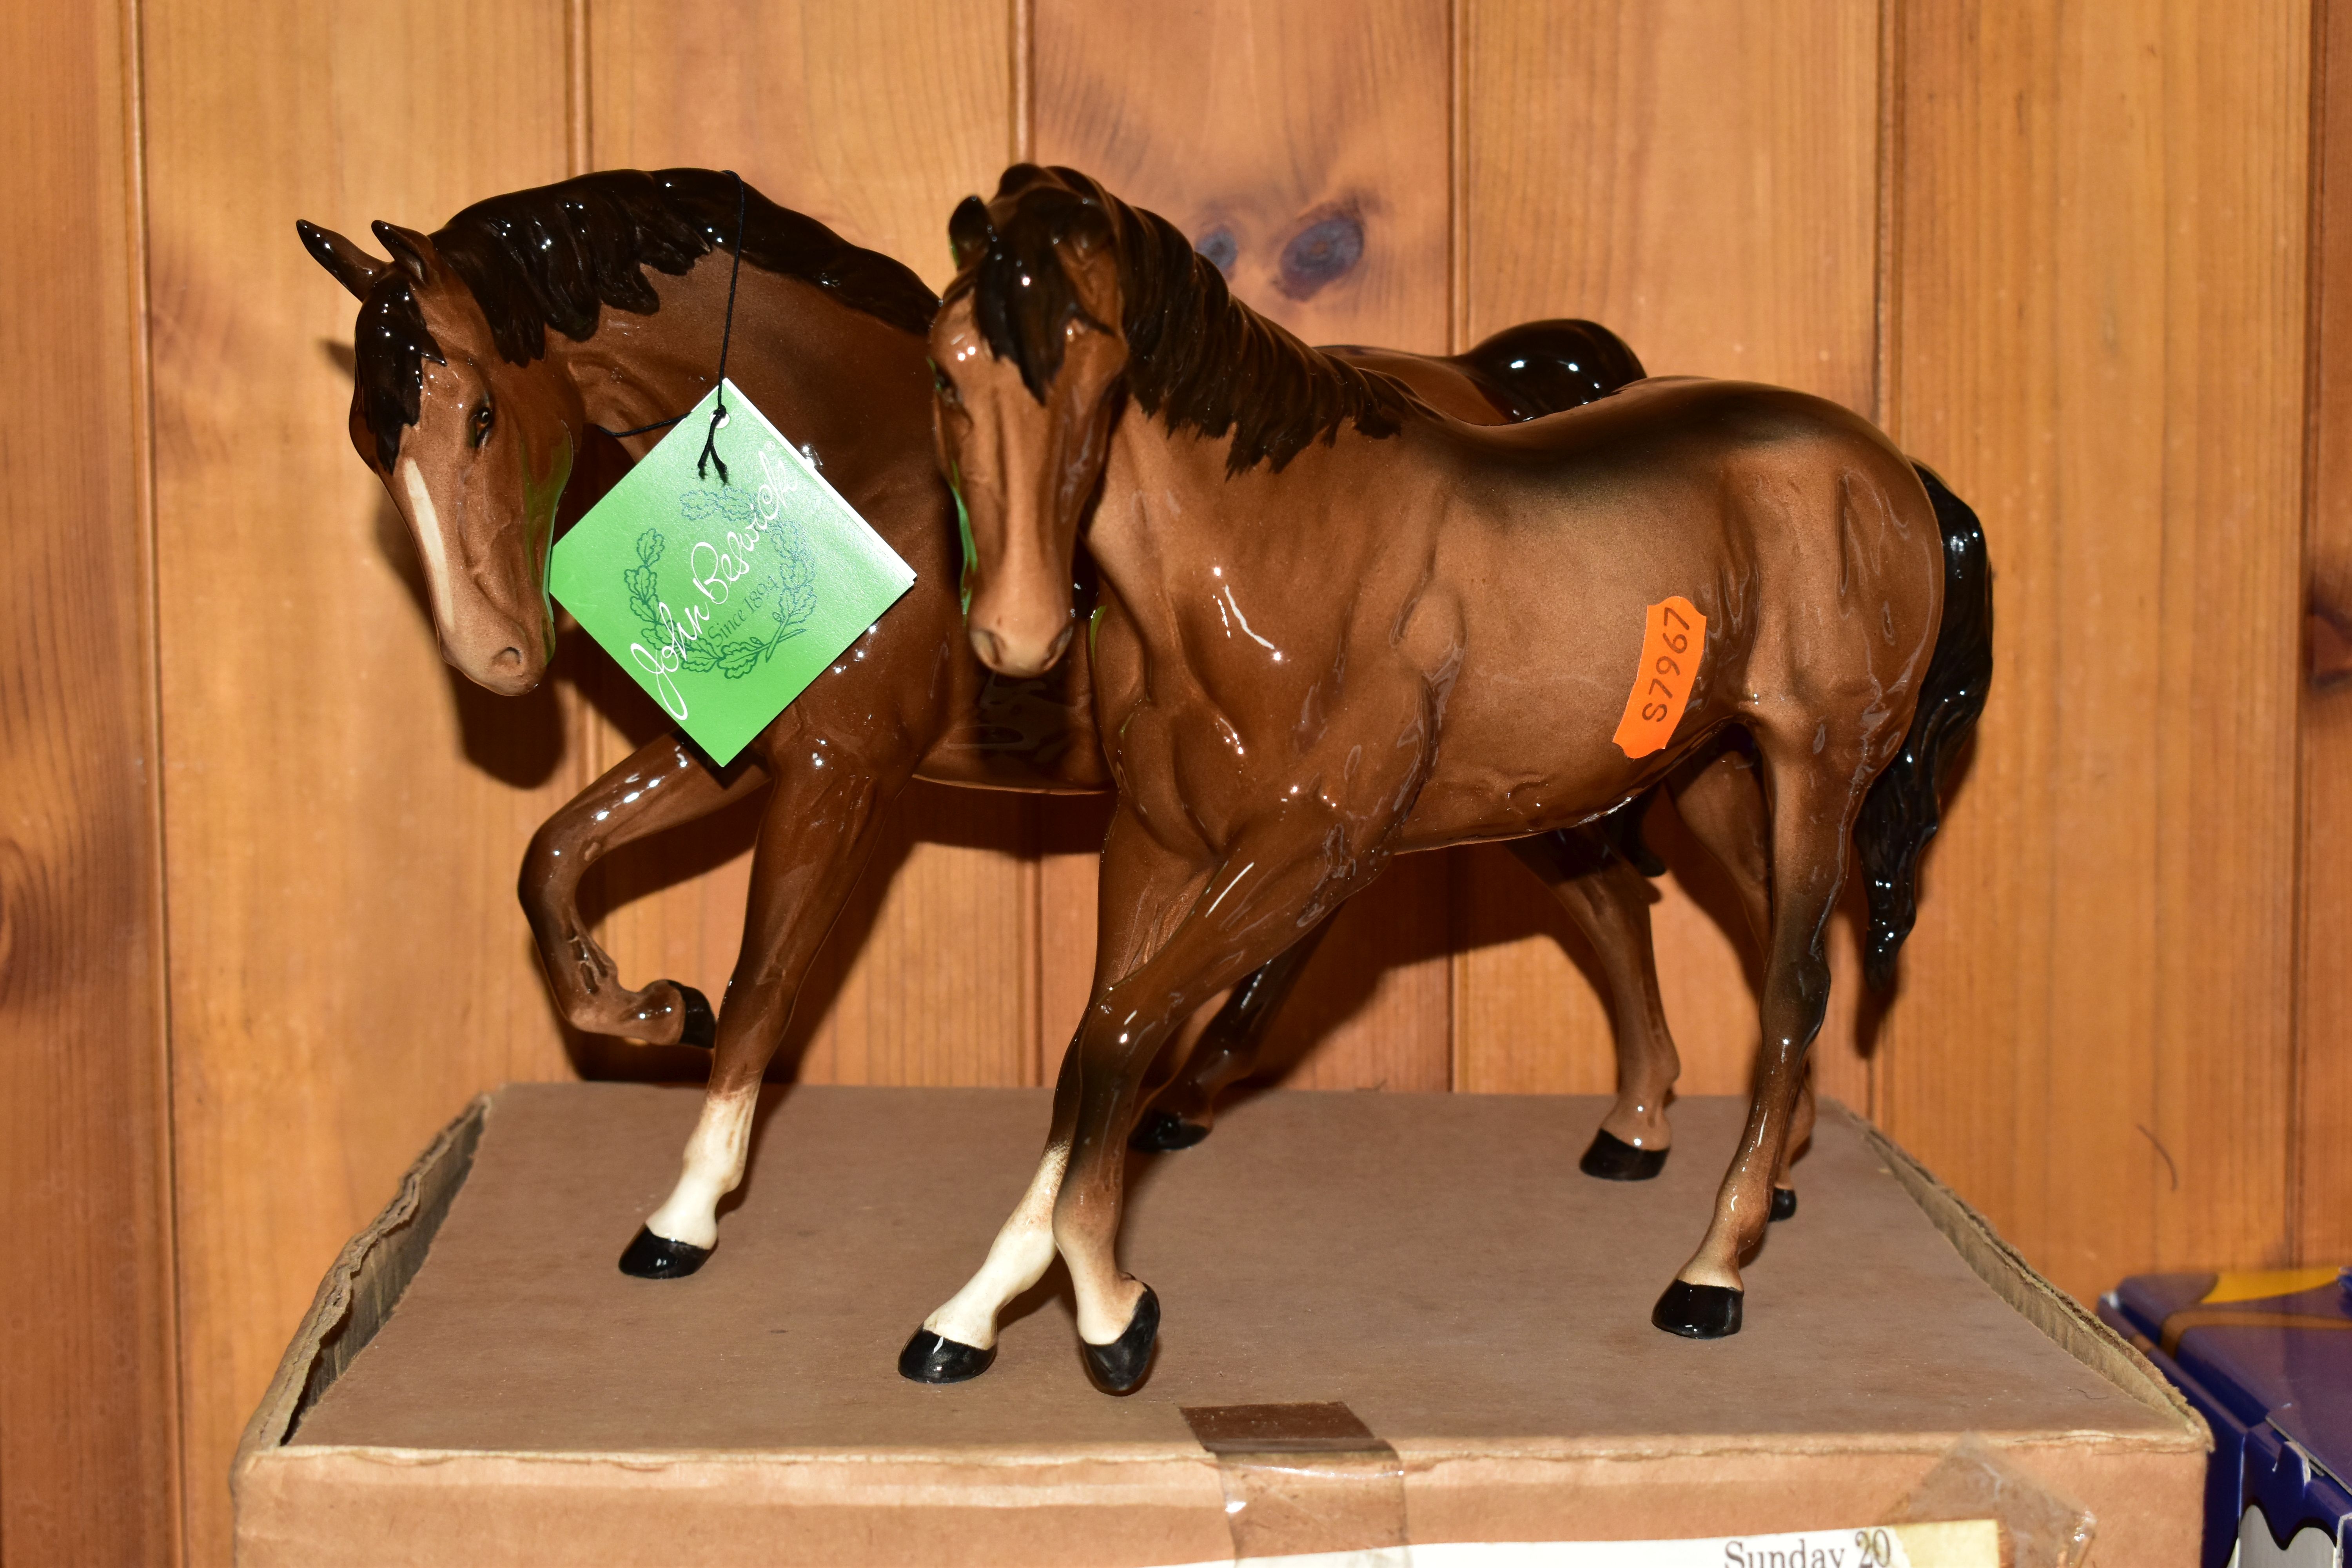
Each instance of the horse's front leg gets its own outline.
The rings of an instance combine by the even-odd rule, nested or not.
[[[790,1019],[797,990],[871,851],[880,810],[908,782],[908,767],[868,767],[842,747],[834,747],[824,767],[783,768],[762,816],[753,858],[744,940],[716,1022],[716,1053],[701,1116],[688,1143],[677,1184],[625,1251],[621,1270],[643,1278],[677,1278],[698,1269],[717,1243],[716,1205],[742,1181],[760,1083]]]
[[[673,734],[647,743],[581,792],[544,823],[530,842],[517,889],[559,1009],[569,1024],[583,1032],[637,1039],[656,1045],[684,1044],[708,1049],[713,1045],[714,1018],[707,999],[694,987],[664,978],[635,991],[622,984],[616,967],[593,937],[578,907],[578,890],[588,869],[619,846],[702,818],[768,784],[768,773],[749,762],[719,774]]]
[[[1275,1016],[1291,993],[1307,960],[1330,927],[1328,919],[1308,931],[1286,950],[1255,971],[1235,986],[1174,1077],[1139,1119],[1130,1139],[1133,1147],[1149,1152],[1188,1149],[1206,1137],[1213,1127],[1216,1100],[1254,1068]]]
[[[1104,909],[1108,916],[1136,879],[1118,865],[1129,853],[1160,860],[1165,868],[1150,879],[1162,897],[1136,913],[1144,927],[1162,925],[1190,889],[1189,906],[1167,939],[1111,984],[1099,984],[1115,967],[1097,968],[1097,989],[1063,1063],[1056,1088],[1056,1126],[1038,1176],[1000,1240],[1024,1226],[1032,1268],[1020,1288],[1034,1282],[1057,1251],[1071,1273],[1084,1359],[1093,1380],[1108,1393],[1127,1393],[1143,1381],[1160,1321],[1157,1298],[1145,1284],[1118,1268],[1115,1250],[1123,1200],[1124,1151],[1141,1078],[1161,1043],[1206,999],[1277,955],[1378,873],[1379,857],[1356,856],[1342,877],[1328,863],[1323,836],[1295,831],[1242,835],[1202,881],[1197,872],[1150,846],[1139,827],[1122,835],[1123,811],[1104,846]],[[993,1310],[1011,1295],[1009,1277],[975,1300],[970,1289],[926,1323],[927,1332],[951,1339],[951,1330],[993,1332]],[[1037,1247],[1034,1228],[1052,1170],[1050,1247]],[[984,1321],[971,1309],[990,1307]]]
[[[1005,1304],[1040,1280],[1055,1258],[1054,1214],[1077,1120],[1080,1089],[1073,1068],[1087,1019],[1083,1019],[1058,1075],[1045,1148],[1028,1186],[997,1235],[980,1270],[952,1298],[930,1314],[903,1349],[898,1363],[901,1374],[914,1381],[937,1384],[961,1382],[985,1372],[994,1360],[998,1320]],[[1122,807],[1114,816],[1105,841],[1099,886],[1097,961],[1087,1020],[1112,978],[1127,973],[1157,941],[1161,923],[1202,878],[1198,865],[1166,851]]]
[[[1107,1393],[1125,1394],[1139,1384],[1149,1368],[1161,1313],[1154,1292],[1117,1266],[1117,1244],[1123,1205],[1124,1147],[1141,1078],[1161,1043],[1202,1002],[1280,953],[1378,873],[1382,857],[1362,853],[1347,858],[1343,872],[1327,858],[1324,835],[1273,830],[1242,835],[1227,849],[1169,940],[1124,978],[1098,992],[1065,1060],[1063,1079],[1078,1101],[1066,1168],[1054,1208],[1054,1241],[1072,1277],[1084,1360],[1093,1382]]]
[[[1651,1179],[1663,1170],[1672,1138],[1664,1105],[1679,1073],[1679,1057],[1663,1010],[1654,964],[1647,880],[1591,827],[1511,840],[1510,849],[1546,886],[1592,945],[1609,990],[1618,1066],[1616,1100],[1579,1163],[1585,1173],[1606,1180],[1633,1181]]]
[[[1652,1317],[1656,1327],[1690,1338],[1718,1338],[1738,1332],[1744,1314],[1740,1259],[1760,1243],[1773,1209],[1773,1184],[1792,1129],[1803,1081],[1806,1053],[1824,1019],[1831,982],[1824,939],[1828,917],[1845,879],[1850,833],[1872,770],[1864,766],[1864,746],[1860,737],[1833,738],[1816,754],[1814,730],[1800,735],[1758,737],[1771,786],[1770,930],[1761,1009],[1762,1040],[1757,1086],[1746,1128],[1718,1194],[1712,1221],[1700,1247],[1657,1302]]]

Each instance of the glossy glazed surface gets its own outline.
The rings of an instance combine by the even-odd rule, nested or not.
[[[997,670],[1034,676],[1052,667],[1078,614],[1066,586],[1082,534],[1101,582],[1087,626],[1097,721],[1120,801],[1106,846],[1096,995],[1061,1071],[1046,1159],[996,1249],[1034,1264],[1058,1252],[1076,1285],[1081,1338],[1101,1346],[1126,1332],[1145,1287],[1116,1266],[1123,1140],[1140,1074],[1167,1032],[1201,1001],[1297,941],[1399,853],[1588,825],[1698,760],[1733,726],[1750,736],[1772,805],[1759,909],[1769,936],[1759,1093],[1706,1238],[1660,1305],[1660,1326],[1705,1338],[1736,1331],[1740,1257],[1760,1239],[1829,987],[1822,934],[1854,841],[1895,875],[1871,883],[1874,939],[1888,953],[1908,920],[1909,868],[1934,826],[1938,761],[1972,724],[1989,679],[1990,585],[1974,517],[1862,419],[1818,398],[1743,384],[1650,380],[1573,412],[1502,430],[1452,420],[1380,376],[1315,353],[1238,304],[1171,226],[1070,171],[1015,166],[992,203],[965,202],[950,224],[962,269],[932,330],[942,463],[961,478],[975,544],[968,618],[976,651]],[[1634,759],[1609,741],[1638,672],[1647,607],[1680,594],[1706,616],[1688,710],[1670,745]],[[925,1323],[945,1338],[984,1344],[997,1305],[978,1279]]]
[[[960,548],[952,499],[933,465],[925,326],[936,302],[906,268],[748,192],[730,374],[918,571],[914,590],[725,771],[674,736],[655,740],[583,792],[534,837],[520,893],[560,1005],[576,1028],[647,1040],[716,1045],[709,1110],[673,1198],[622,1258],[625,1271],[667,1279],[698,1268],[717,1238],[713,1206],[741,1177],[740,1109],[781,1037],[800,981],[863,863],[880,811],[912,775],[998,789],[1095,792],[1108,785],[1087,699],[1087,649],[1039,679],[992,676],[971,654],[959,611]],[[300,236],[316,258],[362,300],[351,437],[415,534],[445,657],[491,690],[522,691],[540,679],[554,631],[542,563],[561,519],[578,515],[664,432],[607,437],[688,408],[709,388],[721,331],[738,208],[735,181],[705,170],[605,174],[481,202],[431,236],[378,225],[390,261],[306,223]],[[761,823],[742,953],[715,1025],[698,994],[667,980],[630,988],[590,932],[576,902],[581,879],[604,853],[772,787]],[[1608,1124],[1649,1151],[1667,1145],[1664,1104],[1677,1066],[1658,1001],[1641,879],[1599,835],[1577,829],[1526,851],[1603,956],[1620,1019],[1621,1097]],[[1576,405],[1641,375],[1624,344],[1591,322],[1548,321],[1517,327],[1450,361],[1356,348],[1347,357],[1402,378],[1433,405],[1477,423]],[[1250,1070],[1265,1028],[1308,952],[1303,943],[1243,985],[1166,1092],[1160,1118],[1189,1142],[1207,1132],[1217,1092]],[[1727,771],[1718,809],[1685,808],[1710,841],[1760,843],[1753,789]]]

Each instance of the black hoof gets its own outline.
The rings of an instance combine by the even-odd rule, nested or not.
[[[897,1365],[901,1375],[908,1380],[933,1384],[956,1384],[978,1377],[992,1364],[996,1352],[993,1347],[982,1349],[945,1339],[927,1329],[919,1329],[902,1350]]]
[[[660,1237],[642,1226],[618,1260],[621,1272],[637,1278],[659,1279],[684,1278],[696,1272],[709,1258],[714,1250]]]
[[[1128,1328],[1113,1344],[1100,1346],[1080,1342],[1088,1374],[1097,1386],[1108,1394],[1127,1394],[1141,1384],[1151,1360],[1160,1317],[1156,1294],[1147,1286]]]
[[[1580,1161],[1580,1169],[1588,1175],[1603,1180],[1622,1182],[1646,1181],[1658,1176],[1666,1163],[1668,1150],[1636,1148],[1603,1129],[1597,1131],[1593,1141]]]
[[[1171,1152],[1190,1148],[1205,1139],[1210,1131],[1208,1127],[1188,1121],[1171,1112],[1157,1110],[1147,1113],[1130,1137],[1130,1146],[1138,1151],[1150,1152]]]
[[[1775,1187],[1772,1194],[1769,1215],[1769,1220],[1775,1222],[1790,1219],[1798,1212],[1798,1194],[1794,1189]]]
[[[716,1023],[715,1016],[705,994],[697,988],[674,981],[669,981],[680,994],[682,1010],[681,1046],[708,1050],[715,1049]]]
[[[1708,1285],[1695,1285],[1677,1279],[1668,1286],[1654,1309],[1652,1319],[1654,1327],[1683,1337],[1702,1340],[1720,1339],[1738,1333],[1741,1328],[1743,1291]]]

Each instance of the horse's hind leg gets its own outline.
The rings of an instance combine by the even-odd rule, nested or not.
[[[1797,1213],[1798,1200],[1791,1175],[1791,1164],[1798,1152],[1809,1142],[1816,1119],[1816,1095],[1810,1057],[1801,1079],[1796,1106],[1776,1164],[1770,1203],[1769,1220],[1776,1222],[1790,1218]]]
[[[1770,823],[1756,761],[1744,747],[1727,742],[1717,752],[1669,779],[1677,811],[1689,833],[1722,866],[1740,897],[1745,918],[1759,951],[1768,950],[1770,939]],[[1793,1126],[1775,1173],[1770,1216],[1776,1221],[1792,1216],[1798,1201],[1790,1173],[1790,1163],[1810,1134],[1814,1114],[1813,1089],[1809,1064]]]
[[[1718,1194],[1712,1222],[1698,1249],[1657,1302],[1652,1319],[1658,1328],[1692,1338],[1717,1338],[1738,1331],[1743,1313],[1739,1259],[1760,1241],[1770,1216],[1772,1186],[1799,1100],[1806,1053],[1825,1016],[1830,979],[1825,946],[1826,921],[1844,879],[1851,831],[1871,769],[1864,766],[1864,745],[1856,736],[1829,739],[1822,754],[1812,752],[1816,734],[1838,728],[1833,721],[1822,731],[1785,739],[1767,733],[1758,737],[1772,784],[1770,929],[1761,1010],[1762,1039],[1758,1082],[1746,1128]]]
[[[1616,1100],[1579,1163],[1586,1174],[1614,1181],[1647,1180],[1662,1172],[1672,1139],[1664,1105],[1679,1072],[1679,1060],[1659,995],[1649,915],[1650,893],[1645,878],[1591,827],[1513,840],[1508,847],[1542,881],[1594,947],[1610,994],[1618,1066]]]
[[[1236,985],[1174,1077],[1139,1118],[1129,1143],[1147,1152],[1188,1149],[1207,1136],[1213,1126],[1215,1101],[1223,1091],[1248,1075],[1255,1066],[1272,1019],[1290,994],[1308,957],[1320,943],[1330,923],[1326,920]]]
[[[1764,795],[1759,763],[1737,744],[1726,743],[1697,765],[1671,775],[1668,784],[1678,815],[1693,837],[1719,863],[1735,885],[1749,931],[1759,950],[1770,941],[1770,888],[1771,821]]]
[[[748,763],[721,776],[672,734],[646,744],[572,798],[541,826],[527,850],[517,889],[559,1009],[571,1025],[583,1032],[710,1048],[714,1020],[708,1001],[692,986],[659,979],[639,991],[624,986],[610,958],[594,940],[578,907],[578,890],[587,870],[614,847],[708,816],[768,784],[767,773]]]
[[[844,747],[835,747],[826,767],[785,770],[763,811],[753,860],[743,945],[717,1019],[715,1057],[701,1115],[687,1146],[677,1184],[624,1252],[621,1270],[643,1278],[673,1278],[694,1272],[717,1243],[716,1205],[742,1180],[760,1082],[788,1023],[799,985],[868,856],[880,810],[906,784],[907,772],[862,769]]]

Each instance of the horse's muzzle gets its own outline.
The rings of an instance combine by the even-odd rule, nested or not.
[[[1026,679],[1042,675],[1060,658],[1069,646],[1073,626],[1066,622],[1048,642],[1015,638],[976,625],[970,629],[970,637],[977,657],[989,668],[1005,676]]]
[[[534,654],[510,643],[485,656],[478,651],[462,652],[444,646],[445,660],[476,684],[501,697],[520,697],[535,689],[543,679],[549,662],[544,654]]]

